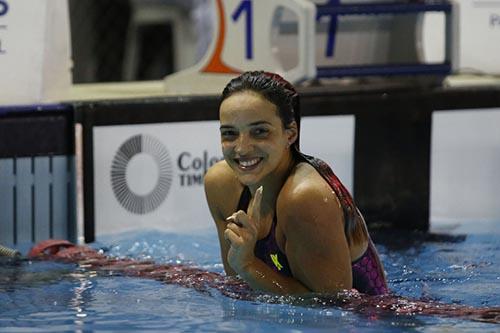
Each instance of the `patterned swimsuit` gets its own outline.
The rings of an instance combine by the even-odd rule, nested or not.
[[[388,293],[388,289],[384,273],[375,248],[371,240],[369,240],[368,248],[363,255],[352,263],[353,288],[357,289],[360,292],[371,295],[378,295]],[[293,277],[286,255],[278,247],[275,236],[277,221],[275,214],[269,234],[264,238],[257,241],[254,251],[256,257],[260,259],[277,272],[285,276]],[[350,195],[340,181],[333,173],[326,163],[313,157],[302,154],[303,160],[314,167],[330,185],[337,195],[341,203],[344,213],[347,218],[353,218],[357,211]],[[247,210],[251,197],[249,189],[245,187],[242,193],[239,201],[237,210]]]

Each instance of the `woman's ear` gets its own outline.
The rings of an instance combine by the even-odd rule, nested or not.
[[[292,121],[292,122],[288,124],[285,130],[285,131],[287,134],[288,145],[291,146],[294,144],[297,139],[298,135],[298,127],[296,122],[294,121]]]

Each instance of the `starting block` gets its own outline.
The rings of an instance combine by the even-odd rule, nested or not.
[[[263,1],[241,0],[215,0],[217,19],[214,37],[208,51],[199,63],[192,67],[165,77],[164,87],[169,93],[180,94],[219,94],[230,79],[244,71],[251,70],[269,70],[280,74],[290,81],[296,82],[313,77],[317,74],[314,59],[315,47],[314,38],[316,9],[314,3],[306,0],[269,0]],[[279,61],[276,54],[277,50],[272,43],[271,33],[276,27],[276,22],[285,9],[292,11],[297,18],[298,32],[297,48],[298,52],[298,61],[296,67],[286,70]]]
[[[307,79],[376,76],[432,76],[443,77],[451,73],[457,57],[456,44],[457,21],[453,14],[456,10],[450,0],[414,1],[359,0],[347,1],[334,0],[320,1],[294,0],[213,0],[216,8],[215,35],[205,57],[195,66],[168,76],[164,80],[165,89],[171,94],[218,94],[231,78],[246,70],[266,70],[278,73],[294,84]],[[421,46],[423,17],[425,13],[439,13],[444,15],[444,42],[442,61],[425,62]]]

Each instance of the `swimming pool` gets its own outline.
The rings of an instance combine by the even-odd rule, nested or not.
[[[448,331],[459,332],[499,332],[499,325],[460,319],[418,315],[414,316],[362,314],[318,302],[299,302],[286,298],[260,296],[250,301],[229,298],[214,290],[203,292],[173,284],[166,284],[155,280],[115,275],[111,272],[102,273],[77,267],[73,264],[38,261],[25,261],[15,262],[3,260],[0,269],[0,332],[69,331],[114,331],[121,330],[144,331],[217,332],[267,332],[272,331],[295,332],[383,332],[400,332],[405,331],[428,332]],[[488,307],[500,305],[500,224],[490,223],[487,228],[457,229],[439,237],[407,232],[378,232],[373,235],[387,272],[391,290],[400,295],[452,303]],[[214,229],[194,235],[185,235],[153,231],[121,233],[102,237],[93,246],[112,256],[152,260],[163,263],[184,263],[214,272],[222,272],[217,238]]]

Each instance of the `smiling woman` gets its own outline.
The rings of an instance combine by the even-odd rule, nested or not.
[[[248,186],[262,182],[266,176],[285,175],[292,163],[292,155],[287,147],[296,140],[297,132],[297,126],[295,122],[290,123],[288,128],[284,128],[280,119],[276,114],[276,106],[255,92],[247,91],[232,95],[221,104],[220,115],[222,148],[225,160],[231,167],[243,184]]]
[[[348,192],[331,170],[324,162],[300,152],[299,145],[300,123],[299,97],[292,85],[276,74],[264,72],[247,72],[229,82],[223,92],[220,107],[220,120],[221,142],[224,159],[209,169],[205,177],[205,188],[208,204],[217,228],[225,271],[229,275],[240,275],[252,288],[279,294],[302,294],[310,292],[334,292],[354,288],[364,293],[378,295],[388,291],[383,269],[376,250],[370,238],[363,218]]]

